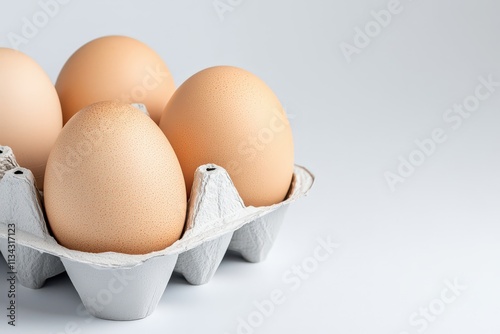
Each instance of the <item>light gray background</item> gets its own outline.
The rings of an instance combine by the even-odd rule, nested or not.
[[[246,319],[255,309],[254,302],[267,298],[274,289],[284,290],[286,298],[254,333],[472,333],[491,334],[500,332],[500,207],[500,88],[454,131],[442,118],[446,110],[474,93],[479,77],[491,75],[500,82],[500,2],[493,0],[456,1],[446,0],[401,0],[402,11],[348,63],[339,46],[344,42],[352,44],[356,26],[362,28],[373,19],[370,12],[387,8],[389,1],[312,0],[308,1],[220,0],[235,6],[221,21],[211,0],[180,1],[73,1],[61,6],[59,12],[21,50],[36,59],[54,81],[65,61],[78,47],[97,37],[110,34],[123,34],[138,38],[156,50],[169,65],[177,85],[199,70],[209,66],[223,64],[241,66],[260,76],[274,89],[289,113],[294,133],[297,163],[308,167],[318,178],[310,196],[292,206],[270,257],[261,264],[248,264],[233,256],[227,257],[211,283],[200,287],[191,286],[179,277],[172,278],[155,313],[142,321],[116,322],[94,319],[89,322],[75,312],[81,301],[66,275],[57,276],[39,291],[18,287],[18,325],[14,330],[6,325],[5,310],[0,312],[0,332],[25,333],[61,333],[69,322],[77,323],[79,333],[237,333],[238,316]],[[414,141],[430,137],[434,128],[443,128],[449,139],[392,193],[383,173],[397,170],[399,156],[408,157],[417,147]],[[320,238],[329,236],[341,246],[294,291],[282,278],[292,266],[309,260]],[[0,1],[0,46],[9,46],[8,32],[21,33],[23,17],[31,18],[41,7],[36,1]],[[468,287],[422,332],[423,325],[412,325],[408,319],[422,307],[438,306],[446,280],[455,280]],[[0,302],[4,304],[7,285],[0,274]],[[7,271],[1,261],[0,273]]]

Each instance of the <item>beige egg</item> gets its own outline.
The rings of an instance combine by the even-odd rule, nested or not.
[[[0,145],[8,146],[12,148],[18,162],[23,167],[30,169],[34,175],[38,188],[43,189],[46,163],[51,149],[62,127],[62,121],[61,108],[57,93],[50,79],[44,71],[33,59],[18,51],[6,48],[0,48]]]
[[[158,54],[144,43],[129,37],[121,36],[106,36],[94,40],[82,46],[70,57],[62,69],[56,83],[56,88],[60,98],[63,112],[64,124],[77,112],[84,107],[95,102],[110,100],[118,100],[129,103],[140,103],[145,104],[152,119],[158,124],[164,107],[175,90],[175,84],[167,66]]]
[[[294,163],[293,139],[290,125],[280,102],[271,89],[259,78],[243,69],[227,66],[220,66],[206,69],[194,75],[181,85],[171,98],[165,109],[160,122],[160,127],[168,138],[178,157],[184,174],[188,195],[192,185],[195,169],[202,164],[214,163],[223,167],[227,170],[246,205],[265,206],[281,202],[286,196],[292,179]]]
[[[100,102],[87,107],[77,114],[66,124],[56,142],[48,160],[46,173],[45,202],[49,223],[55,237],[60,244],[68,248],[88,252],[106,252],[110,251],[131,254],[143,254],[164,249],[180,238],[184,225],[187,205],[184,179],[179,163],[170,144],[156,124],[142,112],[127,104],[120,102]]]

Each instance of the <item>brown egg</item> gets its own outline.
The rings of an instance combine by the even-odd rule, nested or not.
[[[58,242],[68,248],[88,252],[105,252],[110,251],[131,254],[143,254],[163,249],[178,240],[183,230],[186,212],[186,199],[185,186],[181,168],[170,144],[156,124],[142,112],[125,103],[108,101],[90,105],[77,114],[66,124],[56,142],[48,160],[46,173],[45,204],[50,226]]]
[[[227,170],[246,205],[265,206],[281,202],[287,194],[292,178],[294,162],[293,142],[291,129],[285,113],[278,99],[269,87],[256,76],[242,69],[226,66],[219,66],[206,69],[192,76],[178,88],[167,105],[159,125],[172,145],[178,157],[184,174],[188,195],[192,185],[195,169],[202,164],[213,163],[220,165]]]
[[[131,38],[122,36],[108,36],[93,40],[80,48],[71,56],[62,69],[56,83],[56,88],[60,98],[63,112],[64,124],[77,112],[84,107],[95,102],[110,100],[118,100],[129,103],[141,103],[145,104],[152,119],[158,124],[164,107],[175,90],[175,84],[167,66],[156,52],[141,42]]]
[[[36,62],[26,55],[18,51],[6,48],[0,48],[0,145],[8,146],[12,148],[18,162],[22,166],[31,170],[35,177],[37,186],[43,190],[45,168],[50,151],[62,127],[61,106],[55,89],[50,79],[41,67]]]

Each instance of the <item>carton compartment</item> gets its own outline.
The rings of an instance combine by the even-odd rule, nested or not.
[[[34,178],[30,170],[18,166],[13,152],[8,146],[0,146],[0,250],[8,265],[12,265],[20,284],[31,289],[41,288],[47,279],[66,271],[89,313],[99,318],[114,320],[134,320],[146,317],[154,311],[174,270],[183,275],[190,284],[198,285],[208,283],[215,274],[227,250],[237,251],[249,262],[259,262],[265,260],[277,237],[289,204],[306,195],[314,183],[314,177],[306,168],[296,165],[289,193],[283,202],[267,207],[245,207],[227,172],[222,167],[212,164],[200,166],[196,171],[187,214],[185,229],[181,239],[163,250],[141,255],[131,255],[111,252],[101,253],[88,253],[69,249],[59,245],[50,233],[44,214],[43,199],[36,187]],[[9,227],[15,226],[15,264],[9,257]]]

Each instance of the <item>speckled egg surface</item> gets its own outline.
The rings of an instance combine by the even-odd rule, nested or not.
[[[90,105],[77,114],[65,125],[52,150],[47,165],[45,187],[45,205],[51,230],[59,243],[68,248],[88,252],[105,252],[110,251],[131,254],[144,254],[166,248],[180,238],[184,226],[186,210],[186,193],[182,170],[170,144],[156,124],[142,112],[125,103],[108,101]]]
[[[281,103],[271,89],[259,78],[246,70],[229,66],[217,66],[198,72],[181,85],[171,98],[165,109],[160,122],[160,126],[172,145],[177,155],[184,173],[188,194],[191,188],[194,172],[198,166],[208,163],[214,163],[223,167],[227,170],[246,205],[265,206],[281,202],[286,196],[292,179],[294,162],[294,149],[291,128]]]

